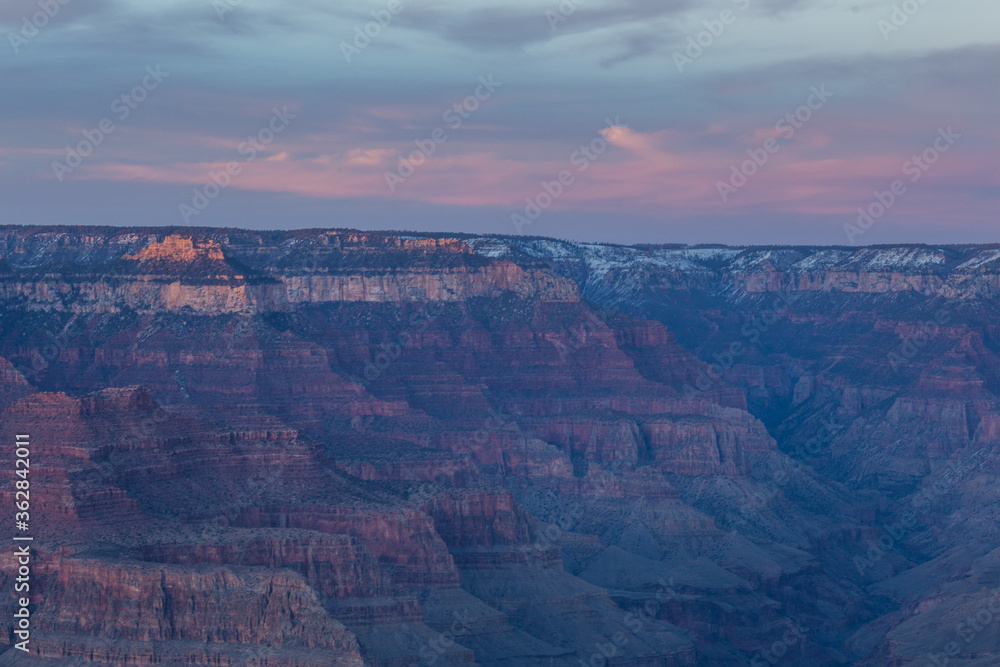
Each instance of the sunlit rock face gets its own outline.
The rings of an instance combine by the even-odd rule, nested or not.
[[[194,229],[0,228],[0,404],[4,442],[31,435],[32,629],[29,655],[13,647],[0,655],[0,664],[65,665],[541,665],[920,664],[955,640],[959,659],[986,664],[1000,658],[999,633],[982,613],[996,596],[1000,353],[997,304],[1000,249],[991,247],[808,248],[618,247],[525,238],[405,236],[343,231],[260,232]],[[0,565],[0,586],[9,590],[0,635],[13,639],[15,562]],[[5,448],[1,497],[14,507],[14,452]],[[0,513],[1,530],[15,534],[14,512]],[[971,614],[980,629],[953,633]]]

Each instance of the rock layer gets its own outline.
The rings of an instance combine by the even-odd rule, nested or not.
[[[908,247],[879,249],[626,247],[563,243],[544,239],[411,237],[350,231],[260,232],[194,229],[0,228],[0,405],[4,443],[30,432],[35,625],[31,657],[5,650],[0,664],[177,665],[526,665],[531,666],[760,664],[791,627],[799,633],[783,664],[905,664],[934,649],[934,630],[969,612],[995,578],[996,454],[1000,429],[1000,331],[995,322],[1000,250],[992,247]],[[968,644],[968,659],[994,660],[997,649],[984,632]],[[14,503],[13,453],[3,449],[2,503]],[[9,562],[0,567],[0,586],[9,591],[16,572]],[[14,532],[13,515],[0,513],[0,531]],[[10,637],[11,613],[2,613],[0,634]]]

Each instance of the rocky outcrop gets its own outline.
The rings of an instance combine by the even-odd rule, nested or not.
[[[385,576],[374,557],[357,539],[342,535],[319,534],[310,531],[270,530],[265,532],[237,531],[230,529],[213,538],[211,533],[183,542],[144,544],[138,549],[146,561],[184,565],[204,563],[234,566],[286,569],[297,571],[318,595],[326,598],[382,597],[390,595],[394,590],[390,580]]]
[[[18,400],[32,393],[32,388],[21,372],[18,371],[11,362],[4,358],[0,358],[0,413]]]
[[[122,667],[144,667],[171,661],[205,665],[267,665],[297,667],[328,665],[364,665],[356,638],[323,610],[315,594],[300,576],[282,572],[265,573],[252,568],[240,571],[222,567],[183,568],[116,561],[71,558],[62,560],[51,584],[47,586],[36,617],[36,637],[32,644],[34,656],[51,659],[73,658]],[[115,642],[93,642],[100,638],[115,638]]]
[[[804,634],[783,655],[784,664],[892,664],[921,655],[929,629],[952,618],[996,569],[980,547],[995,536],[1000,367],[995,307],[1000,250],[988,247],[906,247],[882,249],[625,247],[513,238],[454,238],[337,231],[264,232],[200,229],[0,228],[0,357],[0,440],[32,434],[31,509],[38,581],[34,664],[272,666],[433,664],[558,667],[603,663],[625,666],[770,663],[789,626]],[[5,447],[0,470],[0,503],[14,503],[12,451]],[[0,533],[14,531],[12,514],[0,514]],[[0,589],[12,585],[10,564],[0,568]],[[995,648],[982,641],[977,657],[990,661]],[[909,506],[921,508],[900,533]],[[7,650],[0,664],[18,664]]]
[[[161,241],[154,241],[137,253],[124,255],[124,259],[142,262],[189,263],[201,260],[216,261],[224,261],[225,257],[219,243],[213,239],[207,239],[195,245],[194,239],[175,234],[166,237]]]
[[[39,239],[24,239],[8,232],[0,237],[13,252],[6,256],[29,263],[30,270],[39,272],[29,280],[20,279],[21,272],[0,276],[0,300],[18,302],[28,309],[89,314],[132,310],[143,313],[191,311],[208,315],[286,312],[301,304],[353,302],[457,302],[472,298],[491,298],[509,292],[522,298],[550,301],[578,301],[577,285],[552,273],[506,261],[479,261],[462,242],[450,239],[406,239],[374,235],[346,234],[343,244],[331,244],[328,237],[311,238],[313,249],[305,250],[295,237],[270,248],[272,259],[288,263],[283,269],[273,264],[256,269],[246,264],[261,261],[244,248],[250,238],[234,246],[224,235],[221,240],[200,232],[162,236],[123,233],[104,241],[101,253],[63,246],[54,254],[50,245],[30,246]],[[65,253],[78,261],[78,275],[45,273],[44,264]],[[133,248],[143,236],[152,240],[140,249],[113,256],[114,249]],[[64,242],[80,242],[72,233],[51,235]],[[263,236],[257,238],[255,253],[265,254]],[[406,266],[395,266],[400,256],[409,260]]]

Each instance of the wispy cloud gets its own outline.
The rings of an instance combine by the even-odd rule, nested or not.
[[[84,187],[142,201],[143,193],[170,189],[172,202],[234,156],[236,146],[280,105],[292,105],[299,114],[295,125],[239,176],[225,195],[234,200],[273,193],[289,206],[363,199],[386,213],[371,225],[392,228],[401,205],[491,209],[515,206],[565,165],[571,152],[595,137],[605,117],[621,115],[629,127],[611,139],[612,147],[552,209],[560,213],[695,221],[796,216],[819,229],[862,203],[943,125],[959,126],[968,139],[895,209],[892,215],[943,229],[953,223],[992,229],[1000,184],[991,160],[1000,145],[995,113],[1000,102],[999,39],[993,30],[1000,8],[993,0],[955,0],[951,5],[928,4],[888,43],[877,30],[886,4],[859,0],[750,0],[746,10],[690,70],[679,76],[670,56],[733,0],[585,0],[554,26],[545,13],[560,10],[556,0],[401,1],[405,7],[355,63],[345,63],[338,46],[386,6],[386,0],[342,4],[316,0],[256,0],[237,3],[222,21],[207,0],[75,0],[25,48],[0,58],[0,175],[8,181],[0,211],[69,207]],[[800,103],[810,86],[826,83],[837,91],[837,102],[786,143],[765,170],[728,202],[719,201],[714,185],[746,151],[775,136],[775,120]],[[157,63],[172,72],[171,85],[158,91],[62,185],[52,180],[50,164],[107,115],[112,101]],[[443,122],[447,108],[467,96],[479,77],[492,73],[505,82],[503,88],[394,194],[386,188],[384,174]],[[37,0],[10,0],[0,5],[0,25],[11,31],[38,8]],[[888,221],[876,233],[891,233]]]

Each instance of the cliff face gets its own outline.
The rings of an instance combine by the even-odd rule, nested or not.
[[[786,664],[903,663],[923,648],[906,614],[961,606],[951,581],[992,571],[979,541],[1000,503],[992,479],[1000,421],[996,304],[1000,250],[986,247],[858,249],[616,247],[532,239],[407,237],[346,231],[261,232],[195,229],[0,229],[0,405],[5,442],[21,431],[32,435],[32,508],[36,571],[34,656],[42,666],[73,658],[91,665],[549,665],[676,665],[749,663],[797,628]],[[899,546],[870,551],[914,503],[922,512]],[[2,503],[14,503],[12,454],[4,449]],[[0,586],[10,586],[16,570],[0,567]],[[0,614],[0,637],[9,635],[11,614]],[[0,513],[0,530],[13,531],[13,516]],[[7,650],[0,664],[18,664]]]
[[[524,298],[551,301],[577,301],[579,297],[575,283],[546,271],[524,268],[510,261],[480,262],[461,241],[404,241],[396,249],[355,239],[357,246],[341,247],[331,245],[325,235],[308,250],[296,239],[264,249],[264,238],[249,257],[243,247],[223,246],[216,238],[178,234],[144,237],[148,244],[131,253],[112,257],[113,251],[136,247],[139,242],[135,233],[121,233],[94,247],[71,250],[72,235],[54,233],[49,240],[75,261],[68,272],[41,272],[24,281],[21,270],[0,280],[0,300],[18,302],[28,309],[84,314],[130,310],[142,313],[178,312],[187,309],[203,315],[252,314],[294,310],[297,305],[345,302],[455,302],[512,293]],[[50,246],[26,248],[25,240],[0,233],[0,247],[14,248],[3,256],[17,262],[52,261]],[[256,268],[243,263],[250,262],[269,263]],[[28,264],[25,268],[37,269],[44,265]],[[420,261],[429,254],[431,261]],[[345,271],[344,264],[355,265]]]
[[[356,638],[323,610],[313,590],[300,577],[281,572],[271,573],[255,570],[236,571],[229,568],[203,567],[196,570],[72,558],[61,561],[53,582],[45,592],[45,609],[37,618],[40,640],[36,644],[37,656],[48,658],[79,657],[124,666],[156,665],[164,653],[180,663],[181,656],[195,664],[246,664],[240,654],[253,655],[252,647],[274,646],[266,664],[305,665],[363,665]],[[121,642],[122,650],[113,642],[98,650],[91,648],[91,637],[113,637]],[[135,643],[148,647],[136,654],[127,648]],[[190,645],[203,645],[194,651]]]
[[[854,610],[824,625],[841,624],[845,633],[828,632],[829,645],[845,650],[851,664],[916,664],[924,660],[998,660],[990,630],[957,639],[958,654],[941,653],[953,636],[939,628],[959,628],[961,612],[990,603],[992,592],[981,585],[994,556],[986,556],[995,540],[998,400],[997,306],[1000,250],[997,246],[838,248],[726,248],[581,246],[540,239],[486,239],[469,241],[476,250],[491,257],[538,261],[577,282],[585,299],[635,319],[662,323],[678,343],[711,367],[708,373],[689,379],[660,375],[646,354],[629,348],[632,341],[652,338],[648,325],[640,336],[619,334],[619,340],[645,376],[689,387],[688,396],[718,395],[721,387],[740,387],[750,413],[764,423],[782,453],[820,473],[820,485],[798,478],[798,469],[785,463],[764,464],[751,453],[752,479],[764,480],[764,490],[742,492],[713,481],[673,480],[682,498],[760,544],[773,539],[787,546],[802,544],[778,518],[796,504],[799,510],[827,506],[819,512],[830,516],[846,509],[860,518],[807,541],[806,549],[825,562],[818,572],[783,575],[792,587],[811,587],[826,575],[867,588],[873,597],[849,595],[840,602]],[[725,460],[720,431],[702,425],[689,446],[698,448],[697,465]],[[675,461],[685,450],[672,422],[644,426],[645,442],[665,441]],[[888,595],[889,605],[870,605],[877,595]],[[813,518],[799,513],[798,523],[809,526]]]

